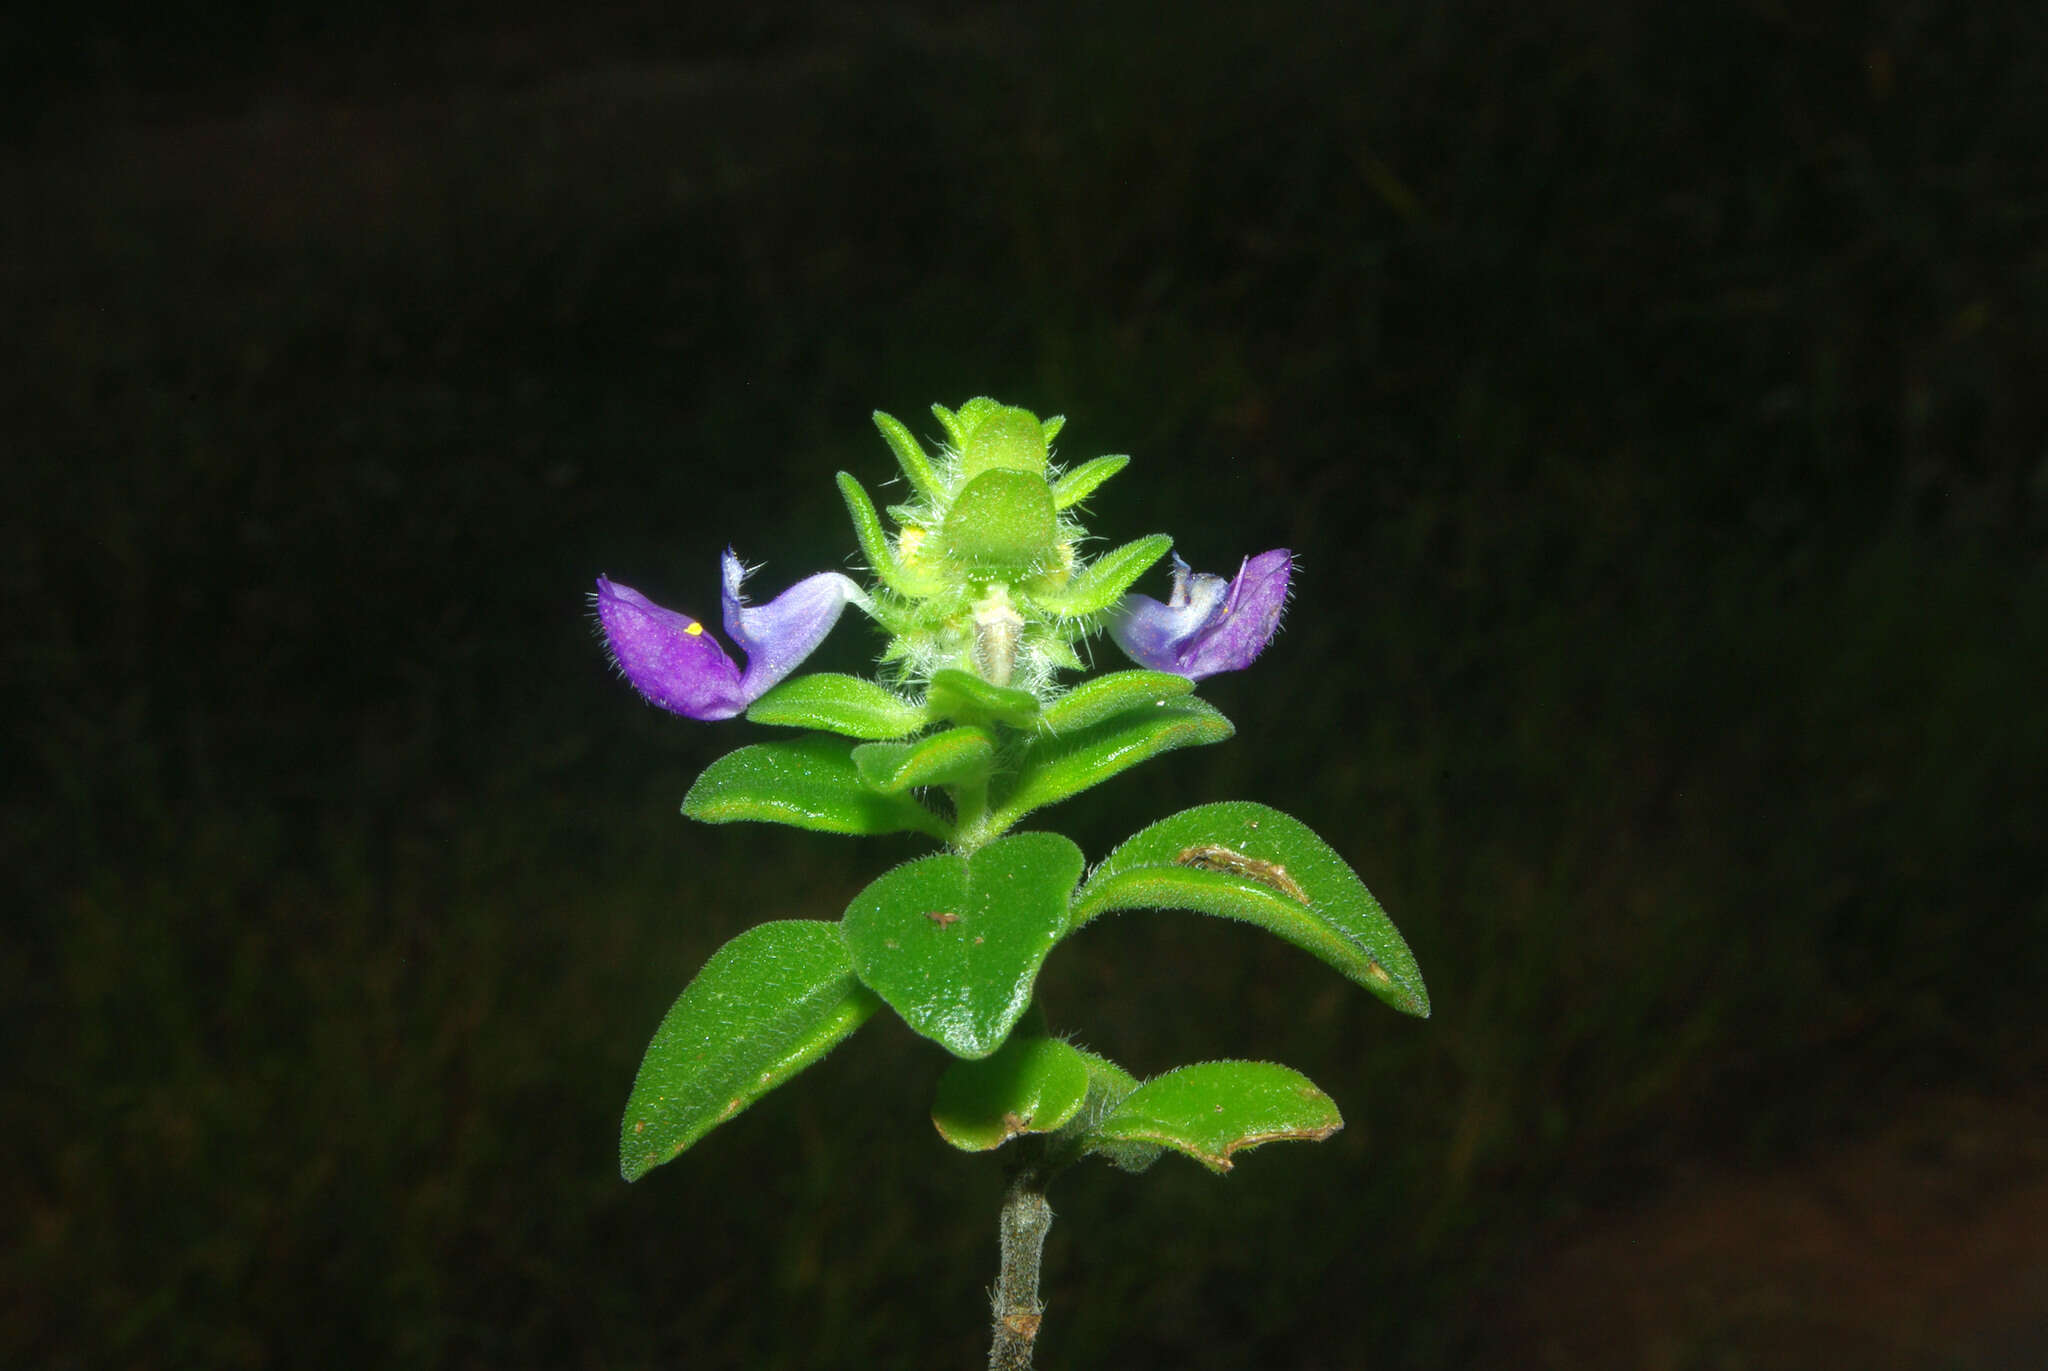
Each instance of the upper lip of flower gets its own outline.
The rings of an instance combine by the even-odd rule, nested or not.
[[[729,548],[721,557],[723,627],[748,658],[742,671],[698,620],[656,604],[632,588],[597,578],[596,613],[615,663],[638,692],[659,707],[698,720],[734,718],[786,676],[817,648],[849,603],[869,604],[867,594],[840,573],[819,573],[793,585],[765,606],[746,606],[740,592],[748,571]]]
[[[1286,600],[1292,568],[1291,551],[1281,547],[1244,559],[1234,580],[1192,570],[1175,555],[1174,587],[1167,604],[1139,593],[1126,594],[1114,610],[1108,626],[1111,637],[1126,654],[1143,666],[1199,679],[1248,666],[1264,649],[1276,632]]]

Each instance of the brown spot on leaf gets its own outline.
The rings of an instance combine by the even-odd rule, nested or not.
[[[1306,893],[1287,871],[1284,865],[1259,859],[1222,845],[1210,843],[1188,847],[1176,855],[1174,864],[1195,869],[1212,870],[1243,877],[1268,886],[1304,904],[1310,903]]]
[[[943,910],[930,910],[925,912],[925,917],[942,928],[960,921],[961,916],[955,912]]]

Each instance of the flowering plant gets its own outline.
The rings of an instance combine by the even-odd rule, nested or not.
[[[1336,1105],[1302,1075],[1276,1063],[1228,1061],[1187,1065],[1145,1081],[1052,1033],[1032,999],[1037,972],[1053,948],[1098,915],[1136,908],[1184,909],[1254,923],[1310,952],[1398,1010],[1428,1015],[1424,982],[1400,934],[1337,851],[1294,818],[1251,801],[1202,804],[1151,824],[1089,868],[1080,847],[1057,833],[1012,831],[1027,816],[1172,749],[1227,740],[1233,725],[1192,691],[1201,678],[1250,666],[1275,637],[1294,568],[1286,548],[1245,558],[1234,578],[1192,572],[1177,556],[1166,602],[1129,590],[1172,546],[1158,533],[1085,560],[1076,509],[1129,459],[1106,455],[1061,471],[1048,457],[1063,422],[980,398],[934,413],[948,440],[934,457],[893,417],[874,415],[909,487],[910,500],[889,510],[893,535],[855,477],[837,477],[874,585],[825,571],[754,607],[741,598],[746,571],[730,550],[721,563],[722,626],[746,659],[741,668],[699,621],[600,577],[596,614],[617,667],[649,702],[695,720],[735,718],[805,730],[795,738],[743,746],[708,767],[682,802],[685,815],[708,822],[766,821],[843,834],[926,833],[945,848],[885,872],[852,898],[837,922],[792,920],[759,924],[715,953],[662,1019],[641,1065],[622,1121],[621,1168],[628,1181],[671,1159],[837,1045],[884,1005],[955,1058],[938,1083],[932,1119],[945,1142],[969,1152],[1009,1147],[1015,1159],[1003,1210],[992,1367],[1028,1367],[1041,1313],[1036,1289],[1051,1175],[1092,1155],[1135,1173],[1174,1150],[1221,1174],[1238,1151],[1281,1139],[1323,1139],[1342,1126]],[[880,680],[833,673],[792,675],[852,604],[888,633]],[[1060,674],[1084,670],[1077,645],[1103,629],[1138,666],[1066,685]]]

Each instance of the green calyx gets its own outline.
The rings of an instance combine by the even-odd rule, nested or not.
[[[931,455],[902,423],[878,411],[873,420],[897,459],[913,498],[886,511],[898,526],[892,535],[858,481],[843,473],[839,480],[864,553],[878,581],[872,615],[893,635],[882,659],[893,666],[897,686],[925,685],[941,672],[966,673],[994,686],[1051,699],[1057,672],[1079,668],[1078,641],[1096,630],[1123,592],[1172,545],[1163,534],[1140,540],[1091,563],[1076,552],[1086,534],[1072,510],[1127,461],[1120,456],[1099,458],[1064,473],[1049,461],[1050,446],[1064,422],[979,396],[954,409],[932,407],[948,441]]]

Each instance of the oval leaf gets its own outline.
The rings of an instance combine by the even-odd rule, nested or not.
[[[1082,1053],[1060,1039],[1016,1036],[994,1054],[979,1061],[955,1061],[939,1080],[932,1121],[948,1143],[965,1151],[988,1151],[1021,1134],[1050,1132],[1064,1125],[1080,1110],[1090,1091],[1091,1071]]]
[[[743,747],[714,762],[699,777],[683,801],[683,814],[706,822],[767,821],[820,831],[861,835],[903,831],[920,831],[950,841],[950,825],[906,795],[882,795],[862,785],[851,757],[852,741],[821,734],[800,739]]]
[[[1278,1140],[1322,1140],[1343,1127],[1335,1102],[1298,1072],[1274,1063],[1227,1061],[1197,1064],[1170,1071],[1139,1086],[1089,1132],[1087,1142],[1091,1152],[1145,1142],[1183,1152],[1218,1174],[1231,1170],[1234,1152]]]
[[[866,740],[888,740],[906,737],[925,727],[929,720],[923,710],[873,680],[841,673],[817,673],[789,678],[766,692],[746,711],[748,720],[759,723],[822,730]]]
[[[705,1134],[814,1061],[854,1031],[881,1003],[856,979],[842,939],[832,924],[820,921],[781,921],[760,925],[736,937],[713,955],[664,1016],[641,1063],[622,1123],[620,1172],[630,1182],[679,1154]]]
[[[1383,909],[1341,857],[1305,824],[1271,807],[1238,800],[1194,807],[1146,828],[1113,851],[1077,895],[1074,907],[1075,928],[1106,911],[1141,908],[1180,908],[1254,923],[1314,954],[1398,1010],[1426,1018],[1430,1011],[1428,993],[1411,951]]]
[[[1129,710],[1148,710],[1191,693],[1196,683],[1190,678],[1172,673],[1143,670],[1127,670],[1097,677],[1080,684],[1044,710],[1039,719],[1039,728],[1046,733],[1064,733],[1087,727]]]
[[[1062,734],[1037,736],[1023,749],[1015,775],[997,802],[989,824],[990,831],[1000,832],[1031,811],[1078,793],[1154,756],[1176,748],[1220,742],[1232,736],[1234,728],[1218,710],[1198,698],[1184,697],[1141,711],[1127,711],[1089,727]]]
[[[856,973],[915,1030],[965,1059],[985,1058],[1000,1046],[1028,1004],[1038,968],[1065,930],[1067,901],[1085,863],[1079,848],[1058,834],[1028,833],[994,841],[966,856],[947,854],[913,860],[870,883],[848,906],[841,927]]]
[[[890,795],[912,788],[986,778],[995,763],[994,746],[985,729],[962,726],[907,743],[870,743],[853,748],[852,757],[863,784]]]

